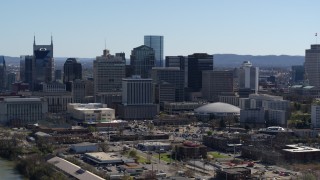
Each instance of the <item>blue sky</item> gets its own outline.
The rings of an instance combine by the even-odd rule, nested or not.
[[[37,44],[49,44],[51,32],[54,36],[54,57],[94,57],[102,54],[105,38],[107,47],[113,54],[117,52],[125,52],[128,59],[132,49],[143,44],[143,35],[164,35],[164,55],[186,55],[197,52],[205,52],[210,54],[223,53],[266,55],[272,54],[277,55],[285,54],[292,55],[304,55],[305,49],[309,48],[311,43],[316,43],[315,32],[320,32],[319,10],[320,1],[314,0],[303,1],[299,0],[270,0],[266,1],[250,0],[124,0],[56,0],[52,1],[46,0],[8,0],[0,2],[0,23],[0,54],[4,55],[13,56],[32,54],[33,33],[36,35]]]

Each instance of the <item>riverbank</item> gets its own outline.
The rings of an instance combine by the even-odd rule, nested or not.
[[[15,163],[6,159],[0,157],[0,171],[1,179],[10,180],[25,180],[25,179],[15,168]]]

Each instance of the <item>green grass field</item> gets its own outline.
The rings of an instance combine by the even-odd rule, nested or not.
[[[227,158],[228,156],[220,154],[219,152],[211,151],[213,152],[208,152],[208,155],[210,155],[214,158],[216,159],[217,158]]]
[[[168,162],[168,163],[173,161],[170,157],[170,153],[161,153],[160,155],[160,159],[166,162]],[[159,154],[155,154],[152,156],[158,159],[159,158]]]

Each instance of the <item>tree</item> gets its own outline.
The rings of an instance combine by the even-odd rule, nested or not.
[[[89,126],[88,128],[89,132],[93,133],[96,132],[96,128],[92,126]]]
[[[211,131],[207,131],[207,135],[210,136],[214,133]]]
[[[133,158],[136,158],[137,156],[137,152],[135,150],[131,150],[129,153],[129,156]]]
[[[103,142],[99,144],[99,146],[103,152],[107,152],[108,151],[110,147],[109,146],[106,142]]]
[[[225,122],[223,118],[221,118],[219,123],[220,127],[221,128],[225,128],[226,126]]]
[[[149,131],[149,132],[153,132],[154,128],[154,124],[149,122],[147,126]]]

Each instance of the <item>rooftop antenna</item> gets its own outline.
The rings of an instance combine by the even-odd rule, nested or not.
[[[53,45],[53,41],[52,32],[51,33],[51,45]]]
[[[106,48],[106,37],[104,40],[105,50]]]
[[[35,32],[34,35],[34,45],[36,45],[35,36]]]

